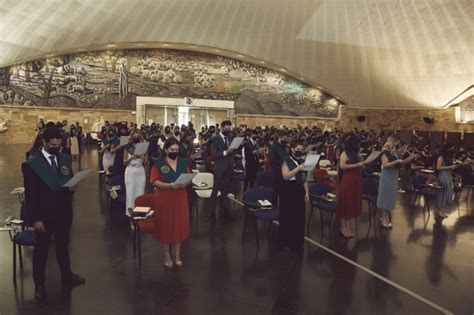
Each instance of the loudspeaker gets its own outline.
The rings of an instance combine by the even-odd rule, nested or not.
[[[366,120],[365,119],[366,117],[362,115],[358,115],[356,118],[358,122],[362,122]]]
[[[433,124],[434,122],[434,118],[428,117],[423,117],[423,121],[427,124]]]

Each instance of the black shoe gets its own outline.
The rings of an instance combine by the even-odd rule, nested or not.
[[[47,299],[46,291],[44,285],[42,285],[35,288],[35,300],[39,302],[45,302]]]
[[[70,276],[67,277],[62,279],[62,283],[63,285],[67,285],[73,287],[85,284],[85,279],[82,277],[76,274],[71,273]]]

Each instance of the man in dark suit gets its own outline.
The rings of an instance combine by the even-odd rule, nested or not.
[[[22,164],[22,169],[24,177],[24,183],[26,198],[26,205],[29,217],[36,233],[36,242],[33,257],[33,274],[35,285],[35,300],[46,301],[45,280],[45,273],[49,243],[53,233],[55,237],[57,262],[61,272],[63,286],[71,287],[85,283],[85,279],[71,272],[69,253],[69,237],[72,220],[72,211],[73,193],[76,187],[66,188],[62,186],[72,177],[71,158],[66,155],[58,153],[61,147],[62,137],[60,131],[55,127],[45,128],[43,135],[43,147],[40,153],[32,157]]]
[[[235,151],[229,147],[232,142],[233,138],[231,131],[231,127],[232,123],[228,120],[222,122],[221,128],[221,132],[219,133],[210,140],[210,152],[214,162],[213,173],[214,171],[214,184],[211,196],[210,215],[210,222],[216,222],[216,206],[219,190],[221,194],[220,199],[224,218],[231,220],[236,220],[230,213],[230,207],[227,195],[230,190],[231,181],[234,164],[234,154],[237,150]]]
[[[249,138],[246,141],[244,146],[245,158],[245,177],[243,191],[245,192],[248,188],[252,188],[254,185],[257,173],[259,166],[259,146],[257,142],[258,136],[255,130],[251,130]]]

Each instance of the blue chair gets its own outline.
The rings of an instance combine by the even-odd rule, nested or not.
[[[271,200],[272,196],[272,189],[266,188],[250,188],[244,193],[244,197],[243,202],[245,206],[246,210],[246,214],[244,224],[242,237],[242,241],[246,240],[245,239],[245,235],[248,219],[251,216],[255,218],[255,225],[257,248],[259,248],[258,220],[260,220],[268,222],[268,239],[270,236],[271,227],[273,221],[279,219],[279,211],[273,208],[271,209],[259,209],[259,206],[257,204],[258,200]]]
[[[255,187],[265,187],[272,188],[274,184],[274,176],[272,172],[261,172],[256,175]]]
[[[112,187],[116,186],[120,186],[120,190],[116,190],[117,194],[117,198],[113,199],[110,198],[110,205],[111,207],[112,203],[120,205],[124,205],[126,201],[126,189],[123,175],[113,175],[109,177],[108,182],[108,193]]]
[[[375,218],[377,210],[378,187],[378,178],[376,177],[364,177],[363,180],[363,200],[366,200],[368,205],[369,217],[369,224],[372,224],[372,204],[374,207],[373,219],[375,224]]]
[[[310,198],[311,208],[310,213],[307,224],[307,234],[309,237],[309,229],[314,209],[317,208],[320,210],[321,230],[321,235],[324,236],[323,212],[329,213],[329,229],[330,231],[333,216],[336,212],[337,206],[337,202],[324,200],[322,197],[331,192],[331,189],[329,185],[324,183],[314,183],[308,186]]]
[[[18,250],[18,255],[21,271],[23,268],[22,249],[21,251],[22,246],[34,246],[36,242],[36,236],[34,230],[28,228],[32,227],[33,223],[28,216],[27,208],[25,203],[22,203],[20,211],[20,217],[23,222],[21,225],[21,230],[13,235],[10,235],[13,245],[13,281],[16,285],[16,272],[17,248]]]
[[[430,216],[430,199],[437,197],[437,189],[443,189],[442,187],[436,186],[429,186],[426,184],[427,178],[418,175],[413,177],[413,185],[415,193],[415,198],[412,207],[412,214],[414,209],[417,199],[423,197],[424,201],[423,212],[424,214],[426,208],[428,212],[428,220]]]

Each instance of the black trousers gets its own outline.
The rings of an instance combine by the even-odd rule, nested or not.
[[[258,169],[258,164],[250,162],[246,164],[245,171],[245,177],[243,189],[244,193],[248,188],[253,188],[255,182]]]
[[[273,196],[272,203],[275,207],[278,206],[279,202],[279,197],[281,192],[283,181],[283,179],[280,167],[272,166],[272,172],[274,176],[273,187]]]
[[[283,245],[293,249],[297,249],[302,247],[304,243],[305,229],[305,208],[306,210],[304,184],[293,181],[284,181],[282,184],[280,198],[280,227],[279,225],[280,243]]]
[[[219,190],[221,192],[220,201],[221,205],[221,209],[223,210],[225,215],[230,215],[230,204],[227,195],[230,191],[231,182],[232,176],[232,170],[227,170],[225,171],[214,171],[214,184],[210,199],[210,215],[215,216],[216,214],[217,194]]]
[[[36,287],[43,285],[45,281],[45,273],[47,261],[49,245],[51,237],[54,233],[55,237],[56,253],[57,261],[61,274],[63,278],[69,277],[71,274],[69,251],[70,231],[71,224],[70,220],[66,220],[66,222],[62,221],[54,222],[44,222],[45,226],[46,232],[36,232],[36,242],[33,255],[33,276]]]

